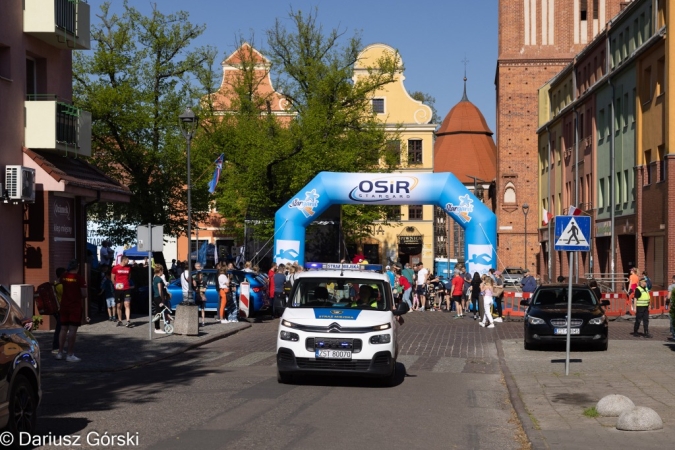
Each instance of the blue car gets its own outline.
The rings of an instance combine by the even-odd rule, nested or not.
[[[262,275],[257,275],[252,272],[237,271],[228,272],[228,276],[232,277],[233,281],[236,286],[236,298],[239,299],[240,293],[239,285],[246,280],[250,285],[250,299],[249,316],[271,313],[271,303],[269,298],[266,278]],[[217,271],[214,269],[204,269],[201,272],[206,282],[206,311],[218,311],[220,300],[217,285]],[[173,309],[183,301],[181,282],[180,278],[169,283],[167,289],[171,296],[171,303]]]

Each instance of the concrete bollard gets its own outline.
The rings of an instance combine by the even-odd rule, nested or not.
[[[199,333],[199,309],[197,305],[193,304],[185,305],[187,304],[179,304],[176,308],[176,316],[174,326],[174,334],[177,334],[191,336],[197,336]]]
[[[663,422],[659,415],[653,409],[646,407],[639,406],[624,412],[618,418],[616,426],[617,430],[630,431],[650,431],[663,429]]]
[[[597,404],[596,409],[599,414],[606,417],[618,417],[625,411],[633,409],[635,406],[633,402],[626,396],[615,394],[604,396]]]

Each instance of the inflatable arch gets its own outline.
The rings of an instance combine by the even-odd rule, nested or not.
[[[296,262],[304,265],[305,243],[305,228],[332,204],[373,204],[406,205],[434,204],[445,210],[465,231],[465,254],[469,272],[485,273],[491,268],[496,268],[496,215],[471,193],[452,173],[340,173],[322,172],[286,204],[277,211],[275,217],[274,262],[286,264]]]

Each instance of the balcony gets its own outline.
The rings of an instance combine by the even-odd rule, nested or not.
[[[55,47],[62,49],[69,49],[86,50],[90,49],[90,6],[82,0],[24,0],[24,32],[33,36]]]
[[[69,104],[58,101],[54,95],[31,95],[25,103],[25,131],[24,144],[26,148],[52,150],[67,153],[73,152],[80,156],[91,156],[91,113],[84,111]]]

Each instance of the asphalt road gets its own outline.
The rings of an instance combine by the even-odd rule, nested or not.
[[[514,449],[525,448],[522,432],[510,402],[498,363],[495,339],[516,338],[522,331],[522,323],[502,323],[495,329],[482,329],[471,319],[453,320],[449,314],[439,312],[409,313],[400,334],[399,378],[396,387],[386,388],[371,380],[332,378],[304,378],[294,385],[277,384],[274,353],[277,322],[256,323],[249,329],[227,338],[157,363],[118,372],[76,376],[72,374],[48,374],[43,377],[44,400],[41,406],[38,435],[50,433],[54,436],[81,435],[83,445],[89,433],[138,436],[138,448],[164,449],[318,449],[371,448],[376,449],[445,448],[471,449],[486,448]],[[46,448],[65,448],[47,444]]]

